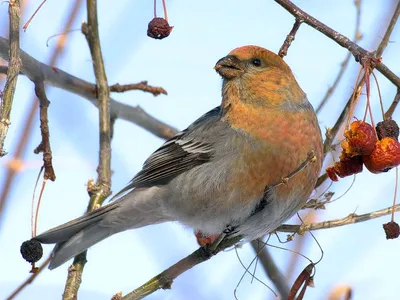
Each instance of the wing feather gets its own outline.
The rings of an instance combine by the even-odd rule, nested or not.
[[[167,184],[171,179],[185,171],[206,162],[210,161],[214,154],[214,148],[207,138],[207,132],[216,122],[220,122],[221,108],[217,107],[201,117],[186,129],[167,141],[146,160],[141,171],[136,175],[126,187],[117,194],[114,198],[134,188],[147,187],[157,185]]]

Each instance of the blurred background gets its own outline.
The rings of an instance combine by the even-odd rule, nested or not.
[[[162,41],[150,39],[146,34],[148,22],[153,18],[153,1],[99,1],[99,17],[102,48],[109,83],[135,83],[147,79],[149,84],[165,88],[169,94],[156,97],[139,91],[113,95],[115,100],[134,106],[138,105],[151,115],[179,129],[184,129],[197,118],[220,103],[221,78],[213,70],[214,63],[238,45],[256,44],[277,52],[293,24],[295,19],[274,1],[259,0],[203,1],[167,0],[169,21],[174,28],[170,36]],[[0,299],[6,299],[29,275],[30,265],[23,260],[19,251],[21,243],[31,237],[31,201],[36,180],[43,158],[32,153],[41,140],[37,112],[33,110],[37,105],[31,81],[21,75],[18,82],[5,149],[10,153],[0,160],[0,247],[2,271],[0,275]],[[47,183],[40,210],[38,233],[77,217],[85,211],[88,201],[86,186],[88,179],[95,178],[98,159],[98,110],[85,99],[59,89],[48,87],[50,132],[56,181]],[[390,220],[389,216],[363,223],[313,232],[325,253],[315,276],[315,288],[308,288],[305,299],[324,299],[339,286],[351,286],[354,299],[398,299],[399,240],[386,240],[382,225]],[[111,237],[89,250],[80,290],[80,299],[109,299],[120,290],[126,294],[198,248],[192,230],[178,224],[168,223],[125,232]],[[35,58],[86,80],[94,82],[91,58],[85,38],[80,32],[80,23],[86,19],[85,2],[80,0],[62,1],[48,0],[33,20],[26,32],[21,32],[21,48]],[[220,254],[188,271],[175,280],[171,290],[154,292],[148,299],[233,299],[235,287],[238,299],[275,299],[274,293],[247,274],[237,288],[238,282],[245,271],[234,250]],[[317,107],[336,77],[347,51],[315,30],[303,24],[285,58],[312,104]],[[365,170],[346,194],[338,200],[308,217],[313,222],[343,217],[353,212],[360,214],[391,206],[393,198],[396,172],[374,175]],[[139,171],[144,160],[164,141],[128,121],[117,120],[114,127],[112,169],[112,191],[117,192]],[[352,0],[300,0],[293,3],[349,38],[355,35],[357,10]],[[361,4],[360,45],[369,50],[376,50],[398,1],[362,0]],[[340,84],[318,115],[322,131],[333,125],[352,92],[360,66],[352,58]],[[69,263],[53,271],[45,270],[16,299],[61,299]],[[269,248],[276,262],[291,284],[309,261],[287,251]],[[269,243],[297,250],[315,262],[321,257],[321,250],[310,235],[298,236],[293,242],[282,245],[273,236]],[[400,26],[396,26],[383,57],[384,62],[395,74],[400,74],[399,43]],[[386,110],[393,99],[397,89],[376,71]],[[42,0],[22,1],[21,26],[31,15]],[[0,6],[0,36],[8,37],[8,3]],[[330,188],[336,198],[344,194],[354,180],[350,177],[333,184]],[[248,265],[256,254],[248,244],[237,250],[243,264]],[[381,120],[376,84],[372,83],[371,92],[375,121]],[[255,276],[273,288],[259,264]],[[354,115],[362,119],[366,97],[361,97],[359,108]],[[62,37],[66,43],[59,45],[59,37],[48,40],[51,35],[73,30]],[[318,196],[328,188],[328,182],[314,194]],[[53,247],[45,245],[43,261]],[[162,3],[158,2],[159,16],[163,16]],[[329,155],[326,163],[331,162],[335,155]],[[297,217],[287,223],[300,223]],[[1,75],[0,80],[2,89],[5,77]],[[399,121],[399,111],[392,117]],[[31,114],[31,125],[25,125]],[[311,211],[303,211],[303,218]]]

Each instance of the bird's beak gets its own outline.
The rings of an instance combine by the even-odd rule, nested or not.
[[[239,77],[244,71],[241,65],[240,61],[237,57],[232,55],[228,55],[228,56],[221,58],[216,64],[214,68],[224,79],[233,79]]]

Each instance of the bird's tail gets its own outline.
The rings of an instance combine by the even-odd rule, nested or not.
[[[137,191],[132,192],[120,199],[83,216],[64,224],[49,230],[33,238],[44,244],[57,244],[53,251],[53,258],[48,268],[52,269],[56,268],[75,256],[104,239],[114,234],[128,229],[141,227],[152,224],[164,222],[170,219],[163,215],[158,200],[154,197],[149,197],[152,192],[147,189],[138,193]]]

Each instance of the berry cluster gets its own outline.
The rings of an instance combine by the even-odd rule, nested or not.
[[[377,124],[376,128],[363,121],[357,120],[350,124],[350,128],[344,132],[345,140],[341,143],[342,151],[338,162],[326,169],[327,174],[332,181],[338,181],[338,177],[342,178],[348,176],[359,173],[363,170],[363,164],[371,172],[376,174],[386,172],[392,168],[400,165],[400,143],[398,142],[399,130],[397,123],[394,120],[388,119]]]

